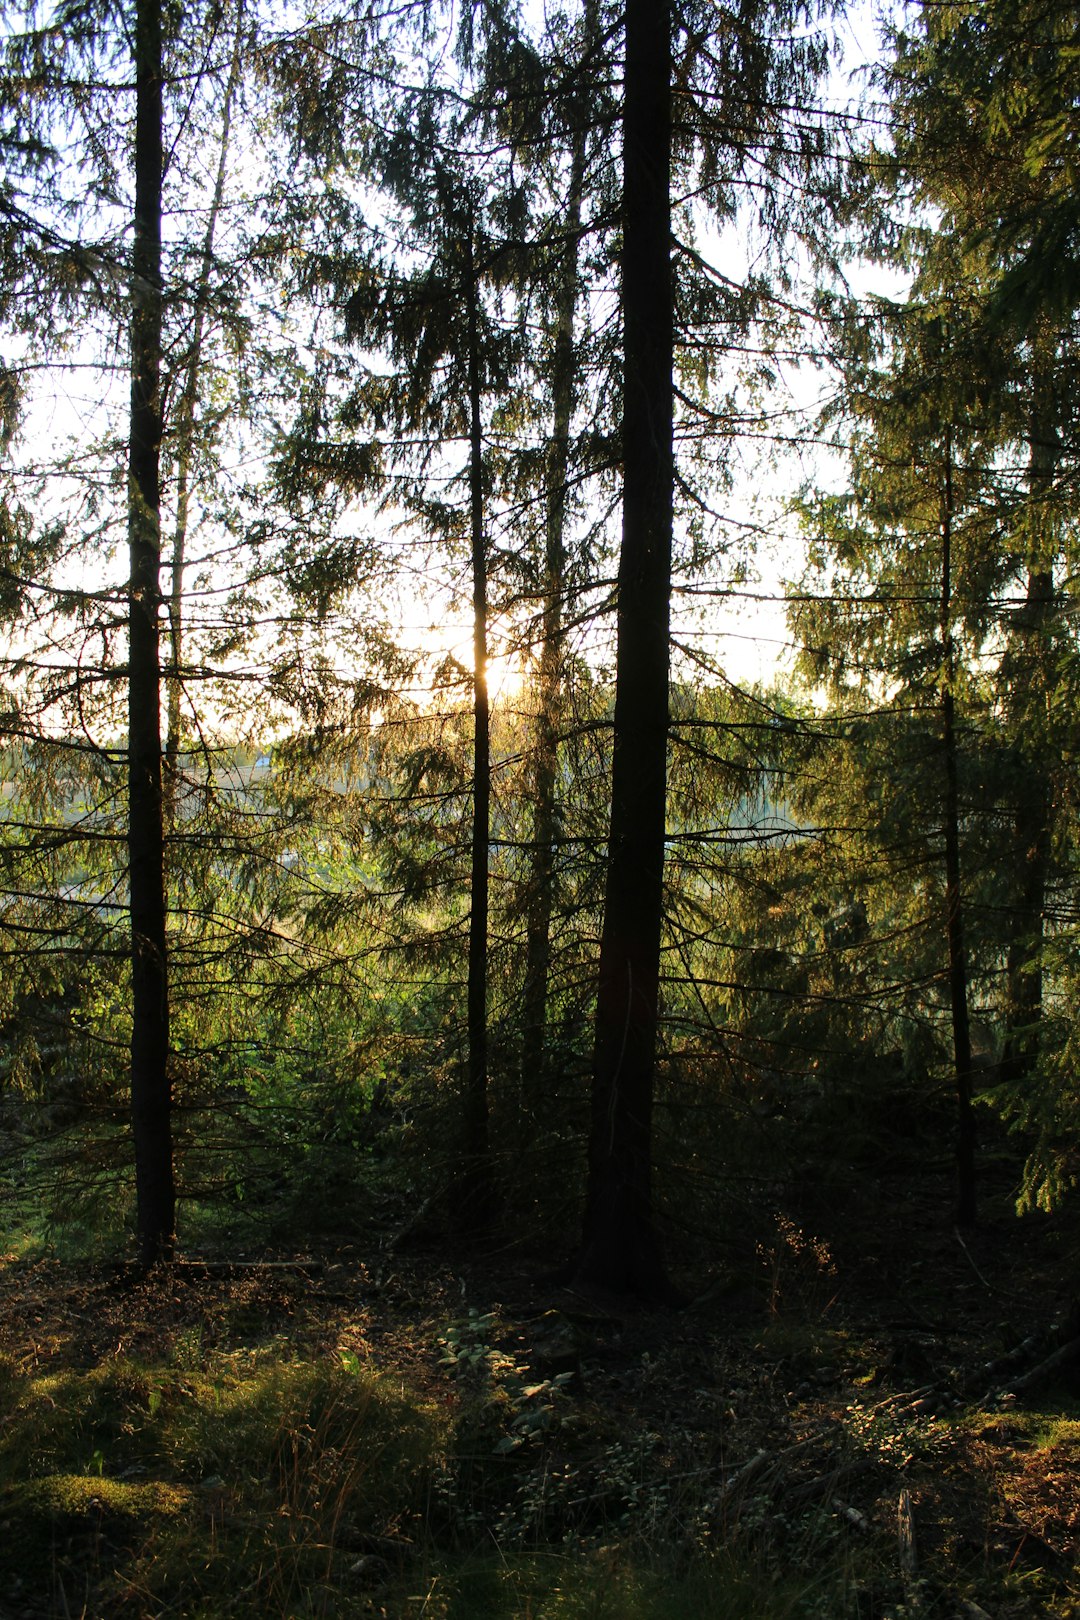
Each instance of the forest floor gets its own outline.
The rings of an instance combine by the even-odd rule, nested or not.
[[[1003,1190],[980,1227],[962,1237],[948,1225],[946,1176],[877,1184],[872,1211],[820,1232],[784,1214],[685,1310],[656,1312],[551,1286],[527,1256],[374,1251],[329,1238],[317,1248],[181,1263],[140,1280],[121,1267],[9,1257],[0,1268],[0,1617],[336,1616],[623,1620],[713,1617],[1004,1620],[1080,1616],[1080,1357],[1067,1348],[1076,1332],[1076,1219],[1015,1217]]]

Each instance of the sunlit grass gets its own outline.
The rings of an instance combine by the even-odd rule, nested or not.
[[[1070,1403],[1070,1409],[1056,1414],[1043,1413],[1032,1429],[1029,1437],[1036,1446],[1043,1448],[1065,1445],[1080,1446],[1080,1403]]]
[[[8,1527],[0,1555],[0,1590],[58,1606],[72,1568],[93,1588],[88,1612],[154,1613],[166,1596],[184,1595],[182,1613],[332,1614],[336,1610],[318,1592],[345,1579],[365,1535],[391,1538],[422,1511],[430,1473],[445,1448],[445,1422],[425,1404],[354,1365],[247,1353],[202,1366],[142,1366],[121,1359],[93,1369],[21,1378],[8,1362],[0,1371],[8,1419],[0,1436],[0,1517]]]
[[[429,1620],[681,1620],[684,1616],[769,1620],[815,1612],[816,1574],[784,1575],[759,1563],[749,1547],[684,1545],[676,1558],[662,1535],[650,1540],[604,1518],[604,1493],[620,1482],[594,1480],[598,1524],[547,1543],[542,1525],[513,1524],[522,1492],[536,1488],[536,1459],[495,1457],[475,1414],[419,1395],[343,1353],[302,1360],[282,1342],[208,1355],[194,1329],[176,1340],[170,1359],[153,1364],[118,1358],[95,1367],[26,1374],[10,1360],[0,1362],[0,1518],[0,1598],[38,1613],[116,1616],[296,1617],[366,1616],[389,1620],[422,1614]],[[612,1471],[619,1447],[608,1444],[591,1459]],[[839,1572],[828,1563],[833,1592]]]

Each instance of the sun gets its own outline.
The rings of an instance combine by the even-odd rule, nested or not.
[[[527,672],[524,662],[520,655],[488,656],[486,668],[489,696],[492,702],[503,702],[520,697],[526,684]]]

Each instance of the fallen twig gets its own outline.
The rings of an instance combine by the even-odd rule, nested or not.
[[[721,1487],[715,1502],[715,1510],[718,1514],[735,1496],[744,1492],[749,1484],[760,1477],[774,1462],[773,1455],[764,1450],[759,1450],[751,1459],[740,1467]]]
[[[176,1259],[170,1263],[172,1270],[189,1275],[215,1275],[225,1276],[255,1272],[296,1272],[319,1276],[324,1270],[324,1263],[320,1260],[311,1259],[273,1260],[221,1260],[192,1258]]]
[[[828,1495],[840,1484],[871,1468],[875,1460],[866,1455],[836,1465],[832,1470],[813,1479],[785,1487],[780,1494],[786,1505],[794,1505]]]
[[[761,1485],[780,1476],[793,1457],[833,1435],[837,1425],[832,1421],[822,1425],[789,1446],[777,1452],[759,1451],[746,1462],[740,1465],[721,1487],[716,1498],[715,1509],[719,1511],[736,1496],[744,1493],[751,1484]],[[769,1488],[775,1489],[774,1482]]]

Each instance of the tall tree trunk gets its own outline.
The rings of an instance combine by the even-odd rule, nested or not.
[[[526,924],[526,962],[523,995],[522,1091],[535,1117],[543,1108],[545,1100],[545,1047],[558,822],[557,795],[560,715],[563,681],[563,595],[565,590],[567,497],[576,359],[574,327],[578,295],[579,241],[586,152],[587,130],[584,120],[574,134],[563,252],[555,315],[552,366],[553,423],[547,462],[542,636],[537,686],[537,730],[533,766],[533,810],[531,866]]]
[[[171,829],[175,820],[181,723],[184,580],[189,514],[190,475],[194,450],[195,413],[198,396],[204,336],[214,258],[214,244],[225,184],[233,104],[240,78],[244,19],[244,0],[237,0],[236,22],[229,76],[225,91],[215,184],[204,238],[195,296],[192,338],[177,408],[175,450],[177,489],[169,603],[170,660],[167,681],[167,714],[164,785],[166,829]]]
[[[961,879],[958,761],[954,696],[955,664],[951,600],[951,558],[953,499],[951,436],[947,429],[941,513],[942,562],[940,620],[944,667],[941,702],[945,777],[944,831],[946,883],[946,923],[957,1108],[956,1160],[957,1166],[956,1221],[961,1226],[973,1225],[976,1219],[975,1128],[967,971]]]
[[[1006,1083],[1021,1080],[1031,1073],[1038,1059],[1043,996],[1042,953],[1052,816],[1051,792],[1045,758],[1038,758],[1022,744],[1018,786],[1018,798],[1013,821],[1013,889],[1010,906],[1006,968],[1006,1005],[1001,1077]],[[1054,593],[1050,574],[1032,573],[1028,576],[1026,602],[1036,622],[1048,607]],[[1029,723],[1041,733],[1043,717],[1032,716]]]
[[[627,0],[625,16],[622,297],[624,331],[623,526],[618,581],[616,673],[611,818],[600,956],[583,1247],[576,1268],[579,1277],[616,1291],[662,1298],[669,1290],[654,1227],[652,1204],[652,1124],[663,902],[669,689],[669,633],[673,505],[673,289],[671,263],[671,20],[669,0]]]
[[[1025,603],[1013,626],[1013,640],[1006,663],[1018,758],[1018,794],[1013,823],[1013,878],[1007,947],[1005,1033],[1000,1077],[1012,1083],[1029,1075],[1039,1056],[1043,982],[1041,957],[1052,829],[1052,775],[1047,736],[1048,703],[1052,673],[1046,639],[1052,616],[1054,592],[1052,561],[1055,546],[1047,531],[1054,527],[1048,505],[1061,448],[1060,438],[1047,417],[1044,398],[1047,387],[1045,364],[1036,370],[1034,415],[1029,450],[1029,519],[1034,531],[1029,543]]]
[[[163,143],[162,54],[160,0],[137,0],[135,26],[136,123],[135,152],[135,200],[131,300],[131,390],[128,501],[129,554],[129,642],[128,831],[132,966],[131,1098],[137,1198],[137,1234],[140,1257],[145,1265],[172,1254],[175,1219],[170,1086],[168,1070],[169,1033],[160,698],[160,480],[161,242]]]
[[[481,1227],[490,1220],[492,1201],[489,1129],[487,1030],[487,975],[490,812],[490,710],[487,671],[487,565],[483,468],[482,383],[479,347],[479,293],[474,255],[474,232],[470,213],[469,237],[466,250],[468,371],[470,531],[473,596],[473,816],[472,820],[467,1002],[468,1055],[464,1107],[466,1181],[465,1216],[472,1226]]]

